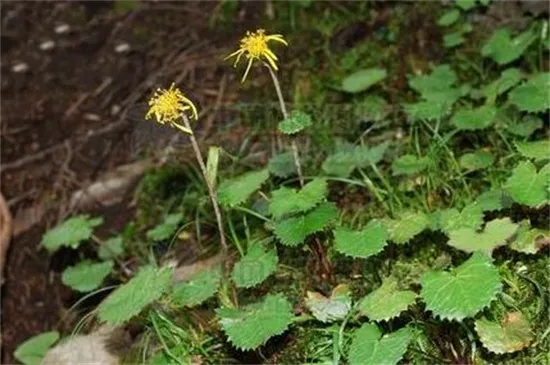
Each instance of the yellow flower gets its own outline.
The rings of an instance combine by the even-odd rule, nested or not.
[[[247,32],[245,37],[241,38],[239,50],[226,57],[226,59],[237,56],[234,65],[235,67],[237,65],[242,55],[244,54],[248,60],[248,65],[241,81],[244,82],[252,65],[255,60],[265,59],[274,70],[278,70],[277,64],[278,58],[269,48],[268,43],[270,41],[276,41],[288,46],[288,44],[280,34],[268,35],[265,34],[265,30],[260,29],[255,32]]]
[[[168,124],[188,134],[194,134],[191,130],[177,123],[177,120],[183,117],[185,112],[189,112],[189,118],[197,120],[198,116],[197,110],[193,102],[184,96],[180,89],[177,88],[173,82],[169,89],[157,89],[154,94],[148,102],[149,108],[144,119],[150,119],[153,115],[159,124]]]

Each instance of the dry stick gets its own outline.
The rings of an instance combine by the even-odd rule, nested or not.
[[[218,226],[219,232],[222,248],[224,252],[224,256],[225,258],[228,250],[227,244],[225,238],[225,234],[223,226],[222,218],[218,203],[216,191],[212,183],[209,179],[207,173],[206,167],[198,144],[194,134],[189,134],[192,145],[194,151],[202,173],[204,177],[212,203],[214,210]],[[192,131],[191,126],[188,119],[186,115],[182,115],[184,125],[187,129]]]
[[[288,115],[278,79],[275,73],[271,67],[267,63],[263,63],[269,71],[275,87],[279,102],[281,110],[283,114],[284,119],[288,119]],[[293,155],[294,161],[295,166],[298,174],[300,185],[302,188],[304,185],[304,180],[299,159],[299,155],[295,137],[291,137],[291,147]]]

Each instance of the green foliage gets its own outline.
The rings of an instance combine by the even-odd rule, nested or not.
[[[432,101],[440,99],[438,94],[447,92],[457,80],[456,73],[451,69],[450,65],[445,64],[435,67],[429,75],[421,75],[408,78],[410,87],[421,94],[424,99]]]
[[[425,157],[418,158],[417,156],[407,154],[402,156],[395,160],[392,164],[393,175],[414,175],[419,173],[426,169],[429,163],[429,158]]]
[[[486,43],[484,45],[481,52],[484,57],[490,57],[497,63],[500,65],[504,65],[518,59],[535,39],[536,37],[531,30],[527,30],[516,37],[512,38],[510,30],[506,28],[501,28],[496,30]]]
[[[490,211],[499,210],[510,207],[512,203],[510,199],[504,191],[500,189],[492,189],[482,194],[477,198],[476,202],[479,204],[483,211]]]
[[[274,223],[274,232],[277,238],[286,246],[296,246],[302,243],[309,235],[322,230],[326,228],[336,220],[338,216],[338,211],[334,204],[325,202],[306,214],[296,217],[288,218]]]
[[[529,221],[522,221],[519,225],[515,238],[509,245],[510,248],[516,251],[528,254],[535,254],[540,251],[544,247],[550,245],[550,230],[547,229],[531,228]]]
[[[316,292],[308,292],[305,302],[306,305],[312,313],[315,318],[322,322],[331,322],[344,319],[351,309],[352,302],[348,286],[342,284],[335,287],[332,292],[330,297],[328,298]]]
[[[465,228],[476,231],[482,224],[484,215],[481,204],[474,203],[466,206],[460,213],[456,208],[452,208],[441,211],[439,217],[439,228],[444,232],[448,234],[453,231],[463,228]]]
[[[459,19],[460,15],[460,11],[457,9],[451,9],[446,12],[440,17],[438,21],[438,25],[443,26],[449,26],[455,23]]]
[[[328,157],[323,163],[322,168],[327,174],[345,177],[349,176],[354,169],[367,167],[372,164],[376,164],[381,161],[390,144],[389,142],[385,142],[371,148],[364,146],[357,146],[347,150],[338,152]]]
[[[477,333],[484,347],[493,353],[500,354],[515,352],[523,349],[529,345],[533,340],[533,336],[530,325],[521,312],[508,312],[500,323],[483,318],[476,320],[475,327]]]
[[[296,174],[296,167],[293,156],[291,152],[287,152],[276,155],[269,160],[268,167],[269,172],[274,175],[278,177],[285,178]]]
[[[448,244],[458,249],[468,252],[480,251],[489,254],[497,247],[505,245],[510,238],[514,235],[518,227],[518,225],[511,222],[510,218],[504,218],[500,219],[495,219],[487,223],[483,232],[478,232],[471,228],[461,228],[449,232],[449,240]]]
[[[465,40],[464,35],[471,32],[473,27],[469,24],[463,24],[461,28],[460,28],[456,31],[455,32],[444,35],[443,40],[445,49],[446,48],[452,48],[457,46],[460,45],[465,42]]]
[[[280,295],[275,295],[269,294],[261,302],[249,305],[242,308],[221,308],[216,311],[220,324],[228,339],[236,348],[243,350],[251,350],[256,348],[265,343],[268,339],[285,331],[292,322],[294,318],[292,311],[292,306],[287,299]]]
[[[526,142],[516,142],[515,145],[519,153],[525,157],[532,159],[536,161],[550,159],[550,140],[540,140],[542,141]]]
[[[257,190],[262,186],[269,176],[268,168],[263,170],[250,172],[233,179],[222,182],[217,190],[218,198],[221,204],[227,207],[232,207],[240,205],[244,202]]]
[[[487,98],[489,102],[494,103],[494,102],[498,96],[504,93],[516,85],[521,81],[521,72],[516,68],[510,68],[503,71],[498,79],[485,86],[482,91],[482,94]]]
[[[435,120],[440,119],[451,113],[452,105],[444,102],[422,101],[414,104],[404,104],[404,110],[411,120]]]
[[[176,306],[181,306],[192,307],[197,306],[216,294],[222,278],[222,272],[221,267],[217,266],[211,269],[204,270],[194,275],[190,280],[176,284],[173,289],[171,296],[172,300]]]
[[[461,320],[467,317],[472,317],[492,302],[500,291],[502,286],[498,271],[487,256],[481,253],[475,253],[461,265],[450,271],[431,271],[425,274],[422,279],[422,285],[421,296],[426,304],[426,309],[442,319]]]
[[[532,207],[537,207],[548,201],[549,195],[548,187],[550,180],[550,164],[548,164],[537,172],[535,165],[529,161],[521,162],[514,168],[511,175],[506,182],[504,189],[511,197],[515,202]]]
[[[550,85],[550,73],[540,73],[533,76],[526,82],[513,89],[509,94],[509,101],[519,109],[519,110],[532,113],[541,112],[550,109],[550,98],[548,98],[548,89]]]
[[[361,313],[367,316],[370,320],[379,321],[387,321],[398,316],[416,301],[417,294],[408,290],[399,290],[396,280],[390,279],[386,279],[379,288],[378,288],[364,297],[361,301],[358,308]]]
[[[97,289],[103,281],[111,272],[114,266],[113,261],[107,261],[99,263],[94,263],[88,260],[86,260],[78,263],[77,265],[69,267],[62,273],[62,282],[74,290],[82,292],[88,292]]]
[[[306,113],[297,110],[293,110],[289,116],[289,118],[284,120],[280,122],[278,127],[280,132],[287,135],[291,135],[295,134],[308,127],[312,125],[312,120],[311,116]]]
[[[388,235],[386,227],[381,222],[376,220],[372,220],[367,224],[365,228],[359,231],[355,231],[342,227],[336,228],[333,233],[334,235],[334,246],[335,250],[341,253],[352,257],[363,258],[367,258],[381,252],[386,245]]]
[[[100,217],[90,218],[86,215],[80,215],[67,220],[48,231],[43,237],[41,242],[41,246],[47,249],[51,254],[60,248],[65,246],[75,249],[84,241],[90,239],[94,228],[102,224],[104,220]]]
[[[121,256],[124,252],[124,248],[123,239],[121,235],[117,235],[108,239],[101,244],[98,250],[98,257],[103,260],[107,260],[115,258]]]
[[[169,267],[157,268],[150,266],[142,268],[130,281],[120,286],[105,299],[98,307],[98,315],[100,321],[112,325],[122,324],[141,312],[145,307],[155,301],[169,289],[173,274],[173,269]]]
[[[264,281],[267,277],[275,272],[278,262],[278,257],[275,249],[265,249],[261,243],[253,243],[248,248],[246,255],[238,262],[235,265],[232,272],[232,278],[238,288],[247,288],[255,286]]]
[[[324,200],[327,193],[327,184],[325,179],[321,178],[316,178],[307,184],[299,191],[290,188],[282,187],[272,193],[272,197],[270,205],[270,212],[275,218],[279,218],[285,215],[303,212],[311,209]]]
[[[524,137],[528,137],[532,135],[538,129],[542,128],[543,124],[542,120],[538,117],[534,115],[526,115],[520,120],[519,118],[514,121],[504,125],[505,129],[510,133],[517,136]]]
[[[183,213],[173,213],[175,214],[170,214],[165,217],[163,222],[147,232],[147,238],[157,242],[169,239],[174,235],[177,230],[179,225],[183,219]]]
[[[42,360],[50,348],[59,340],[60,336],[57,331],[53,331],[49,332],[46,332],[32,337],[19,345],[16,349],[14,353],[15,358],[23,364],[26,365],[37,365],[41,364]]]
[[[387,74],[386,70],[378,68],[371,68],[358,71],[348,76],[342,81],[341,88],[344,91],[350,93],[358,93],[366,90],[373,85],[386,78]]]
[[[493,106],[489,105],[485,105],[480,107],[472,109],[462,108],[457,111],[452,118],[451,122],[460,130],[477,130],[484,129],[490,126],[494,121],[496,117],[497,109]]]
[[[477,170],[484,169],[491,166],[494,162],[494,157],[492,153],[484,150],[479,150],[472,153],[468,153],[463,155],[459,158],[459,163],[462,168],[470,172]]]
[[[368,364],[397,364],[399,360],[403,357],[409,344],[414,336],[413,330],[407,327],[401,329],[384,335],[375,324],[366,323],[354,333],[349,352],[349,363],[353,365]]]
[[[396,219],[384,219],[384,223],[388,231],[389,235],[391,241],[397,244],[404,244],[410,241],[415,236],[428,227],[430,223],[428,216],[426,214],[419,212],[404,212]]]

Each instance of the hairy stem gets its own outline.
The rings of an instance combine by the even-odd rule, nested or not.
[[[280,106],[284,119],[288,119],[289,116],[286,107],[277,76],[272,68],[267,64],[265,64],[270,73],[273,83],[275,87],[279,102]],[[295,137],[291,137],[291,148],[294,160],[294,162],[297,172],[299,178],[300,186],[304,187],[304,180],[301,168],[298,149]]]
[[[208,178],[206,167],[197,141],[194,134],[188,134],[197,160],[202,173],[205,180],[214,210],[215,215],[217,222],[220,238],[220,242],[223,250],[226,254],[228,249],[226,241],[222,217],[218,202],[217,195],[215,188],[212,183]],[[187,129],[192,130],[187,116],[182,115],[182,117],[184,124]]]

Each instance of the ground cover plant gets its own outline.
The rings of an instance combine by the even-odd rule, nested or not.
[[[477,34],[471,17],[483,13],[490,2],[459,1],[445,5],[428,3],[439,37],[437,60],[419,66],[416,59],[401,78],[395,61],[397,31],[391,26],[343,51],[330,48],[330,36],[340,27],[370,14],[369,4],[356,3],[353,14],[309,2],[278,4],[281,17],[268,23],[272,29],[252,29],[235,42],[236,51],[230,54],[243,85],[255,99],[277,101],[276,106],[262,105],[263,120],[243,121],[257,125],[257,139],[277,146],[277,151],[260,163],[246,161],[246,140],[232,152],[210,145],[206,162],[194,137],[194,125],[201,123],[194,102],[175,85],[159,90],[149,101],[151,123],[167,124],[190,139],[200,169],[165,166],[152,171],[143,179],[136,198],[139,207],[135,221],[124,231],[102,240],[93,233],[103,222],[102,217],[77,214],[45,233],[40,246],[53,254],[61,248],[82,251],[82,261],[62,272],[63,283],[84,295],[82,300],[102,296],[95,309],[80,309],[82,318],[74,332],[93,324],[137,328],[138,335],[123,361],[162,364],[198,362],[395,364],[400,363],[547,363],[550,327],[548,299],[550,168],[548,121],[550,75],[547,62],[549,46],[548,20],[529,17],[527,26],[518,31],[499,26],[488,33]],[[203,266],[181,281],[181,268],[170,259],[175,248],[196,241],[209,253]],[[60,333],[49,332],[27,340],[14,354],[23,363],[36,364],[59,339]],[[159,195],[174,168],[181,168],[186,188]],[[264,76],[270,81],[260,91],[255,81]],[[306,30],[314,33],[317,42],[312,44]],[[295,53],[298,66],[287,66]],[[308,55],[300,53],[306,43]]]

